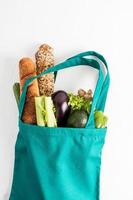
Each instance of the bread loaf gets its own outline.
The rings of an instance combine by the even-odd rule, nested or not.
[[[53,48],[52,48],[48,45],[46,44],[44,44],[40,46],[38,51],[37,51],[35,55],[36,61],[37,70],[37,74],[39,74],[44,71],[50,67],[54,65],[54,61]],[[49,73],[51,74],[44,75],[39,78],[38,79],[38,83],[40,95],[42,95],[51,96],[54,91],[54,73]]]
[[[39,96],[39,92],[37,80],[36,78],[28,87],[26,95],[26,99],[22,116],[22,121],[26,123],[32,124],[36,124],[36,120],[35,103],[35,98],[33,97]],[[20,94],[22,93],[23,87],[26,80],[31,77],[36,76],[36,68],[34,63],[33,62],[30,58],[24,58],[20,60],[19,64],[19,68],[20,86]]]

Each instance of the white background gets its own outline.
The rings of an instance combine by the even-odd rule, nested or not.
[[[0,0],[0,200],[7,200],[10,192],[11,187],[14,159],[14,147],[18,129],[17,124],[18,112],[12,90],[12,85],[18,78],[18,62],[21,57],[26,56],[34,57],[36,51],[38,46],[43,43],[47,43],[53,47],[55,51],[55,55],[56,63],[82,51],[91,50],[97,51],[104,55],[108,62],[111,76],[111,85],[106,106],[106,113],[109,117],[109,127],[103,152],[101,179],[101,200],[133,200],[133,133],[132,129],[133,119],[132,115],[133,101],[132,95],[133,89],[133,63],[132,59],[133,55],[133,11],[132,0],[103,0],[99,1],[81,0],[58,0],[54,1],[50,0],[4,0]],[[77,74],[73,71],[67,77],[67,73],[59,75],[57,87],[59,88],[61,81],[62,88],[75,90],[74,85],[80,88],[80,83],[75,82]],[[84,86],[87,81],[94,83],[92,80],[92,73],[88,73],[84,78]],[[72,82],[66,83],[67,78]],[[94,79],[96,77],[94,73]]]

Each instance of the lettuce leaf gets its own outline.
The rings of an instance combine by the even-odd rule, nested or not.
[[[69,100],[68,105],[70,105],[73,111],[74,110],[85,110],[88,114],[90,112],[90,108],[91,108],[92,101],[89,100],[84,98],[85,97],[81,97],[81,96],[70,93],[67,95],[69,96]]]

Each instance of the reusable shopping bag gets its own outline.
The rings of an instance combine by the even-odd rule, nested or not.
[[[109,84],[109,74],[107,65],[105,60],[102,56],[95,52],[90,51],[90,52],[81,53],[69,59],[62,63],[50,68],[38,75],[27,80],[24,86],[19,105],[19,131],[15,147],[15,160],[13,180],[11,192],[9,200],[99,200],[100,171],[101,161],[101,154],[107,129],[103,128],[97,129],[94,123],[94,110],[104,110]],[[22,122],[21,118],[25,101],[26,93],[28,85],[35,79],[44,74],[52,72],[56,72],[62,69],[81,66],[87,65],[96,69],[99,71],[98,79],[94,94],[89,117],[85,128],[68,128],[64,127],[50,128],[27,124]],[[105,64],[107,70],[106,77],[104,77],[102,64]]]

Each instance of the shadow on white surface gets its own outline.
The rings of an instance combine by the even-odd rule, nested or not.
[[[10,193],[8,191],[3,197],[3,199],[1,200],[9,200],[9,197]]]
[[[7,78],[1,79],[0,77],[0,84],[2,86],[1,90],[3,98],[1,99],[0,100],[0,105],[1,105],[0,109],[0,113],[3,113],[0,117],[1,126],[0,141],[1,152],[3,152],[1,156],[0,157],[0,167],[1,165],[0,176],[1,183],[0,190],[0,200],[8,200],[9,198],[12,182],[13,171],[14,165],[14,159],[15,145],[18,129],[17,125],[18,113],[17,106],[14,97],[12,87],[14,81],[15,83],[15,77],[17,78],[16,73],[17,75],[17,58],[15,57],[8,57],[4,56],[6,57],[1,57],[0,65],[4,67],[1,70],[1,76]],[[7,70],[4,69],[9,69],[7,73]],[[2,84],[1,84],[1,80],[2,80]]]

